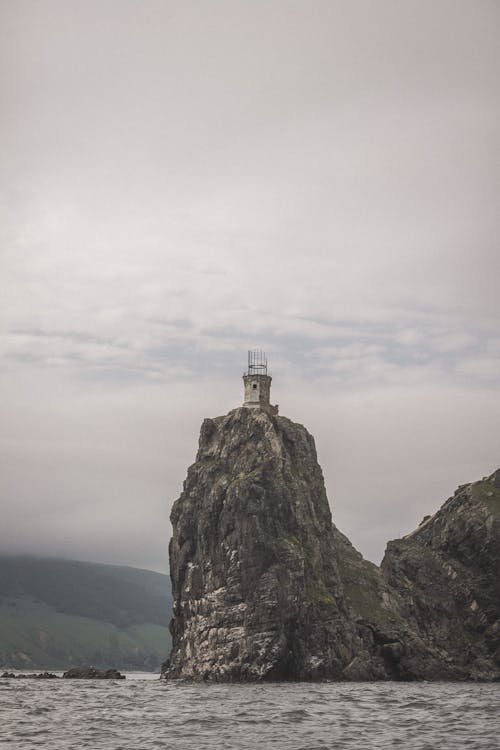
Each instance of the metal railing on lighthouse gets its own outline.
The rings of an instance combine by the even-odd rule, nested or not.
[[[266,353],[261,350],[248,350],[248,368],[246,374],[251,375],[267,375],[267,357]]]

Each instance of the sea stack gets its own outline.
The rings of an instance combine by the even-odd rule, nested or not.
[[[278,409],[269,403],[270,381],[265,360],[250,353],[249,368],[245,375],[245,405],[222,417],[203,421],[196,461],[189,469],[183,492],[172,509],[173,537],[170,544],[170,567],[173,590],[174,612],[171,628],[174,645],[163,675],[216,681],[310,679],[339,676],[352,658],[357,639],[345,605],[335,554],[331,515],[313,438],[304,427],[276,414]]]
[[[365,560],[333,524],[313,438],[304,427],[278,414],[278,407],[270,403],[271,379],[264,354],[249,352],[249,366],[244,375],[244,404],[223,416],[203,421],[195,463],[189,468],[182,493],[172,508],[173,536],[169,547],[173,602],[171,655],[162,667],[163,678],[220,681],[313,680],[500,680],[500,470],[482,482],[461,487],[437,512],[404,538],[390,542],[381,568]]]

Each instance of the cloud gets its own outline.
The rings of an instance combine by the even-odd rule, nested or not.
[[[466,377],[475,381],[488,381],[498,385],[500,378],[500,357],[469,357],[462,360],[457,367],[458,372]]]
[[[2,176],[0,230],[3,293],[0,332],[0,377],[6,396],[1,413],[4,453],[4,544],[165,567],[165,513],[194,454],[199,422],[206,415],[226,412],[241,401],[240,378],[247,348],[266,348],[271,358],[274,391],[284,413],[307,423],[315,433],[341,524],[371,556],[379,556],[386,537],[408,528],[456,484],[496,468],[498,449],[495,423],[499,388],[498,216],[499,171],[492,155],[498,151],[500,104],[498,93],[498,7],[445,0],[428,7],[317,2],[314,13],[304,4],[167,3],[85,3],[79,10],[59,0],[2,7],[6,63],[3,70]]]

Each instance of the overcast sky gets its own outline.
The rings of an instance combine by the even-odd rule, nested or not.
[[[3,551],[27,551],[167,570],[170,508],[195,455],[201,419],[225,413],[242,402],[242,375],[248,347],[267,350],[273,377],[272,398],[282,414],[304,424],[314,434],[336,524],[370,560],[380,560],[387,540],[408,532],[462,483],[482,477],[500,466],[500,86],[500,3],[496,0],[52,0],[4,0],[0,6],[1,130],[1,504],[0,544]]]

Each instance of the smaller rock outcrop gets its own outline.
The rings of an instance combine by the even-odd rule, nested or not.
[[[403,538],[389,542],[382,566],[382,575],[391,589],[397,593],[399,610],[408,624],[431,648],[435,649],[457,674],[464,679],[487,680],[500,680],[500,469],[483,480],[459,487],[456,491],[433,516],[425,518],[417,529]]]
[[[79,667],[74,667],[63,673],[63,678],[68,679],[112,679],[110,680],[119,679],[125,679],[125,675],[122,675],[117,669],[111,669],[103,670],[94,668],[94,667],[81,666]]]
[[[58,679],[58,676],[56,674],[49,672],[27,674],[23,673],[17,673],[5,671],[1,676],[2,679]]]
[[[411,681],[420,680],[441,680],[460,679],[461,673],[448,662],[439,651],[426,642],[405,617],[405,604],[397,590],[392,588],[385,579],[379,567],[363,558],[346,537],[334,527],[335,548],[339,563],[340,576],[350,615],[356,627],[362,646],[351,663],[345,669],[343,675],[344,679],[358,681],[387,680]]]
[[[92,667],[84,666],[69,668],[62,676],[62,678],[71,679],[125,679],[125,675],[122,675],[117,669],[111,669],[103,670]],[[36,673],[29,674],[25,673],[17,673],[5,671],[1,674],[0,679],[59,679],[58,675],[50,672]]]

